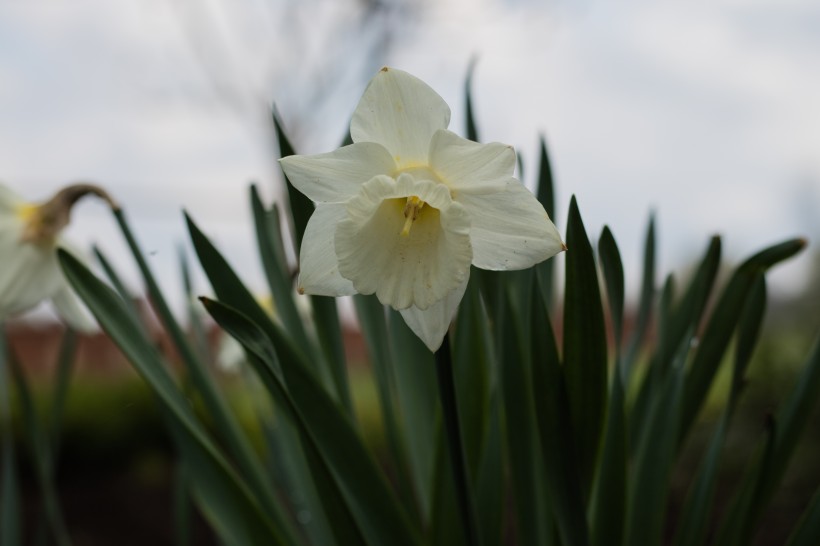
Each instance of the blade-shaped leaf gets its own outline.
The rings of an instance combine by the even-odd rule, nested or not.
[[[809,420],[820,396],[820,340],[819,338],[798,378],[794,389],[785,403],[777,413],[776,421],[777,425],[772,444],[771,448],[765,448],[754,457],[744,480],[731,504],[718,536],[725,538],[727,544],[739,537],[737,543],[745,543],[741,538],[750,536],[761,512],[769,502],[786,471],[799,439]]]
[[[268,512],[272,513],[282,528],[289,526],[288,521],[281,512],[270,485],[270,480],[253,450],[247,437],[229,408],[206,365],[195,353],[189,342],[185,333],[174,316],[139,246],[122,209],[115,209],[114,215],[141,273],[147,290],[157,314],[179,354],[190,377],[192,386],[200,393],[204,404],[218,432],[232,451],[241,473],[256,496]]]
[[[637,450],[634,467],[634,474],[630,480],[625,537],[625,544],[629,546],[640,546],[650,544],[660,544],[665,518],[669,480],[677,451],[677,446],[680,403],[683,384],[683,373],[684,361],[689,348],[685,342],[679,349],[672,368],[666,378],[661,395],[654,398],[651,413]]]
[[[794,239],[768,248],[756,254],[747,260],[736,270],[717,303],[701,339],[685,382],[681,429],[681,439],[685,436],[695,419],[710,387],[715,374],[739,320],[750,291],[754,285],[758,275],[774,265],[793,256],[806,246],[805,240]]]
[[[439,440],[439,413],[433,355],[407,325],[399,312],[387,307],[389,342],[394,393],[403,445],[406,450],[407,463],[411,475],[421,520],[426,525],[430,524],[433,498],[436,444]]]
[[[786,546],[814,546],[820,542],[820,491],[815,493],[809,506],[801,518],[789,539]]]
[[[472,81],[477,59],[474,57],[470,62],[468,69],[464,87],[465,99],[465,108],[466,138],[473,141],[478,142],[479,138],[478,132],[475,120],[472,93]]]
[[[730,397],[698,470],[679,519],[675,546],[695,546],[705,543],[707,531],[708,516],[712,506],[720,458],[733,412],[740,394],[744,374],[749,362],[762,324],[766,298],[765,281],[763,274],[759,274],[751,293],[740,321],[737,339]]]
[[[555,206],[554,187],[553,177],[545,139],[542,135],[540,141],[540,162],[537,189],[537,198],[544,208],[553,223],[557,222]],[[535,267],[539,282],[542,296],[548,309],[552,308],[554,296],[554,281],[555,261],[550,259],[539,263]]]
[[[350,421],[312,375],[303,361],[304,357],[290,342],[287,334],[274,324],[272,330],[273,338],[240,312],[219,302],[203,300],[211,316],[229,333],[256,357],[256,371],[277,402],[295,421],[336,482],[366,541],[370,544],[419,544],[418,531],[412,527],[378,467],[356,432]],[[271,362],[278,358],[284,377],[284,382]]]
[[[543,515],[548,511],[544,482],[539,476],[544,477],[543,460],[537,433],[537,427],[531,381],[531,366],[528,360],[529,349],[525,347],[519,324],[519,313],[513,307],[509,298],[505,298],[506,305],[503,326],[502,344],[499,351],[500,384],[503,397],[504,407],[506,442],[512,481],[512,487],[517,519],[517,543],[524,545],[539,545],[548,544],[551,538],[546,532],[547,519]]]
[[[638,314],[632,334],[629,339],[622,363],[625,387],[629,385],[632,370],[636,361],[640,354],[649,325],[654,302],[655,288],[655,222],[653,214],[649,220],[645,241],[643,264],[643,272]]]
[[[598,246],[601,265],[606,285],[613,333],[617,356],[620,355],[621,340],[623,331],[624,285],[624,272],[619,250],[616,242],[608,226],[604,226]]]
[[[267,545],[274,544],[294,544],[295,540],[283,540],[282,534],[286,529],[270,521],[248,487],[232,469],[207,436],[173,380],[151,341],[142,336],[138,325],[125,304],[112,290],[98,279],[81,263],[67,252],[59,250],[58,255],[63,272],[74,289],[87,305],[102,327],[120,348],[135,368],[151,386],[165,410],[168,424],[173,424],[173,437],[191,474],[191,486],[203,513],[226,543]]]
[[[405,440],[413,444],[414,440],[409,434],[403,439],[396,411],[396,382],[393,374],[396,363],[391,355],[385,308],[374,295],[357,295],[352,296],[360,326],[367,346],[371,368],[375,377],[380,407],[389,450],[395,469],[402,497],[410,506],[414,506],[410,492],[414,490],[418,484],[411,486],[408,474],[408,462],[405,455],[407,451]],[[413,362],[413,368],[423,366],[422,362]]]
[[[542,454],[544,459],[546,482],[550,503],[557,525],[562,544],[569,546],[583,546],[589,543],[589,534],[585,517],[585,506],[581,481],[575,453],[576,445],[573,438],[571,410],[565,384],[564,371],[559,360],[557,347],[545,305],[536,304],[533,308],[531,343],[532,341],[532,389]]]
[[[567,228],[566,278],[564,320],[564,366],[567,389],[569,395],[579,468],[585,496],[589,494],[591,480],[600,442],[607,397],[607,344],[597,271],[592,249],[584,227],[575,197],[573,197],[570,205]]]
[[[9,385],[8,362],[9,362],[6,343],[6,335],[2,322],[0,322],[0,439],[2,439],[2,448],[0,452],[2,459],[2,467],[0,471],[0,546],[18,546],[22,545],[21,524],[20,497],[14,441],[11,425],[11,412],[8,385]]]
[[[314,209],[314,204],[310,199],[299,191],[291,184],[286,175],[281,173],[285,181],[288,194],[290,215],[292,220],[294,242],[294,246],[298,255],[299,253],[304,233],[311,215]],[[278,112],[274,109],[272,116],[279,147],[278,154],[281,159],[296,154],[285,132]]]

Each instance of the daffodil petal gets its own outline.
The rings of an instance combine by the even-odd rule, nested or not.
[[[351,295],[356,292],[351,282],[340,275],[334,244],[334,235],[337,225],[346,215],[346,210],[344,204],[325,204],[318,205],[309,220],[302,242],[300,256],[300,269],[298,287],[300,293],[328,296],[338,296]]]
[[[53,304],[61,318],[70,326],[77,331],[85,333],[91,333],[97,331],[96,323],[89,311],[76,295],[70,287],[66,283],[51,299]]]
[[[314,201],[336,203],[345,201],[356,195],[363,184],[378,174],[391,174],[396,168],[395,162],[386,148],[373,142],[359,142],[328,153],[303,156],[290,156],[280,160],[280,164],[291,183],[300,191]]]
[[[450,131],[440,130],[434,134],[430,144],[429,160],[431,169],[457,194],[464,192],[479,193],[489,193],[503,190],[513,174],[516,160],[515,151],[511,146],[499,143],[480,144],[463,138]]]
[[[53,246],[42,246],[20,241],[23,229],[23,223],[8,214],[0,214],[0,256],[2,256],[2,267],[0,267],[0,318],[34,307],[41,301],[49,298],[58,291],[64,282],[57,261]]]
[[[465,292],[469,278],[469,271],[466,279],[455,289],[443,299],[424,310],[414,307],[401,310],[401,314],[409,328],[419,337],[432,352],[437,351],[440,347],[459,306]]]
[[[560,252],[564,247],[560,235],[541,204],[517,179],[509,178],[504,191],[488,194],[457,193],[456,200],[463,205],[470,215],[471,227],[470,237],[473,249],[473,264],[479,268],[493,270],[516,270],[530,267]]]
[[[24,204],[24,200],[12,190],[4,184],[0,183],[0,213],[15,213],[20,205]]]
[[[424,82],[403,71],[385,67],[369,83],[352,117],[350,131],[353,142],[376,142],[382,144],[390,152],[398,167],[402,168],[427,163],[430,141],[436,131],[447,127],[450,119],[450,109],[441,97]]]
[[[386,176],[378,176],[364,185],[361,192],[347,203],[347,216],[339,224],[336,232],[335,245],[341,275],[351,280],[357,292],[364,294],[375,293],[381,302],[399,310],[414,306],[424,310],[443,298],[461,283],[468,274],[472,256],[469,237],[469,219],[462,207],[451,200],[447,186],[427,180],[415,180],[412,175],[403,172],[396,181]],[[416,196],[424,205],[405,233],[408,223],[405,214],[406,198]]]

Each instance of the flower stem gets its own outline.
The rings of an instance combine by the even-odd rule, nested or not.
[[[460,428],[452,361],[448,333],[445,337],[442,345],[435,354],[435,364],[445,428],[445,435],[447,439],[455,486],[457,501],[467,546],[478,546],[480,542],[470,488]]]

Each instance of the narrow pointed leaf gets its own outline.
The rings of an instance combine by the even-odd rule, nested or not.
[[[624,376],[625,387],[629,385],[632,369],[641,352],[650,321],[652,309],[654,305],[655,285],[655,225],[654,216],[650,216],[645,240],[643,264],[643,272],[638,312],[637,318],[622,361]]]
[[[537,198],[544,208],[551,220],[557,225],[557,220],[555,207],[554,186],[552,171],[547,150],[545,138],[540,136],[540,162],[537,189]],[[535,267],[539,282],[541,294],[549,310],[553,307],[554,291],[555,260],[550,259],[539,263]]]
[[[639,546],[661,543],[663,527],[665,520],[667,498],[670,476],[676,453],[678,433],[677,429],[681,395],[683,384],[683,365],[688,349],[688,344],[683,344],[676,357],[676,363],[666,378],[662,396],[655,397],[651,413],[636,454],[634,473],[630,480],[630,488],[628,496],[628,510],[626,524],[625,544],[629,546]]]
[[[282,175],[285,181],[288,194],[290,215],[292,220],[294,243],[294,247],[298,256],[301,246],[301,244],[308,221],[314,210],[314,204],[309,198],[297,190],[290,182],[283,171]],[[274,128],[277,136],[279,150],[278,158],[282,158],[296,154],[288,138],[285,132],[280,118],[278,113],[274,108],[273,117]]]
[[[473,58],[469,64],[464,88],[465,98],[466,138],[473,141],[478,142],[479,138],[477,126],[475,120],[472,92],[472,86],[473,76],[477,59]]]
[[[278,505],[270,485],[270,479],[253,450],[247,437],[228,406],[205,363],[197,356],[169,306],[132,232],[122,209],[115,209],[114,215],[142,275],[148,294],[160,320],[165,328],[190,376],[192,385],[200,394],[204,404],[218,432],[232,451],[239,469],[256,496],[266,509],[274,515],[280,525],[285,528],[288,524]]]
[[[2,468],[0,468],[0,546],[18,546],[22,545],[21,524],[20,495],[16,457],[11,420],[11,407],[8,387],[9,383],[7,342],[4,326],[0,321],[0,438],[2,442],[0,453]]]
[[[306,368],[303,354],[293,347],[285,332],[273,324],[273,338],[237,310],[215,301],[204,300],[207,309],[218,324],[246,347],[258,360],[257,372],[280,406],[294,418],[310,444],[326,466],[337,484],[367,543],[374,545],[387,544],[418,544],[418,531],[411,526],[381,472],[349,420]],[[270,362],[278,358],[284,375],[284,382]]]
[[[571,408],[565,385],[564,371],[559,360],[556,343],[545,305],[536,304],[533,309],[531,342],[532,346],[532,390],[548,494],[562,544],[569,546],[583,546],[589,543],[589,534],[585,517],[586,512],[583,491],[576,453],[576,445],[573,438]]]
[[[543,475],[543,463],[535,418],[535,408],[531,386],[531,367],[527,361],[529,350],[524,347],[517,313],[507,297],[506,304],[500,359],[500,382],[504,404],[506,442],[509,461],[517,520],[517,543],[523,545],[546,545],[550,539],[546,534],[544,514],[547,512],[544,482],[536,479],[539,474]]]
[[[173,436],[191,474],[191,485],[203,513],[226,543],[258,545],[293,544],[293,540],[283,540],[279,524],[273,525],[248,487],[232,469],[207,436],[173,380],[151,341],[142,336],[138,325],[125,304],[112,290],[93,275],[88,269],[69,253],[59,250],[58,255],[63,272],[70,283],[92,312],[101,326],[120,348],[135,368],[151,386],[167,414],[169,423],[173,425]]]
[[[428,526],[432,517],[436,445],[439,440],[439,412],[433,355],[407,325],[398,311],[388,308],[387,312],[391,369],[392,384],[400,426],[398,431],[402,436],[401,444],[406,450],[407,465],[410,471],[422,522]]]
[[[613,333],[617,355],[620,355],[621,339],[623,331],[624,285],[624,272],[619,250],[609,227],[605,225],[598,245],[599,255],[606,285]]]
[[[820,490],[813,497],[809,506],[801,518],[789,539],[786,546],[814,546],[820,542]]]
[[[624,409],[625,395],[620,374],[614,373],[613,377],[601,456],[599,460],[599,468],[594,482],[590,505],[591,544],[595,546],[619,546],[623,540],[627,495],[627,454],[625,416]]]
[[[685,436],[695,419],[700,409],[741,315],[749,293],[755,283],[758,274],[764,272],[774,265],[793,256],[806,246],[805,240],[795,239],[768,248],[756,254],[747,260],[736,270],[718,301],[706,327],[685,382],[681,429],[681,438]]]
[[[403,500],[412,501],[411,491],[417,488],[411,485],[411,481],[408,477],[408,462],[405,455],[407,443],[403,440],[413,443],[414,439],[409,430],[406,439],[402,436],[396,409],[396,382],[393,374],[396,363],[391,355],[385,308],[374,295],[362,295],[358,294],[353,296],[353,301],[368,351],[372,371],[375,376],[380,408],[388,446],[395,469]],[[414,368],[423,365],[419,362],[413,362]]]
[[[565,376],[572,414],[572,421],[581,478],[586,497],[589,493],[590,484],[599,447],[607,397],[607,345],[597,271],[592,249],[586,234],[576,200],[573,196],[570,206],[567,229],[566,278],[563,343]]]

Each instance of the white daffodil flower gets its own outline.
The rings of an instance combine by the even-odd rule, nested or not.
[[[300,254],[299,292],[321,295],[375,294],[382,303],[399,310],[410,328],[420,337],[432,352],[439,348],[465,291],[471,265],[488,270],[512,270],[528,268],[565,249],[560,236],[541,204],[513,175],[516,160],[513,148],[499,143],[481,144],[466,140],[447,130],[451,111],[442,98],[425,83],[404,71],[383,68],[370,82],[353,115],[350,128],[353,144],[329,153],[307,156],[292,156],[280,160],[285,173],[294,186],[318,204],[306,228]]]
[[[93,194],[100,196],[113,206],[113,202],[103,190],[92,185],[80,184],[65,188],[44,204],[31,204],[4,185],[0,184],[0,265],[0,320],[32,308],[42,301],[51,300],[59,315],[70,325],[80,331],[93,331],[95,326],[90,314],[81,303],[64,278],[58,263],[56,249],[65,246],[59,234],[69,224],[71,207],[84,195]]]

